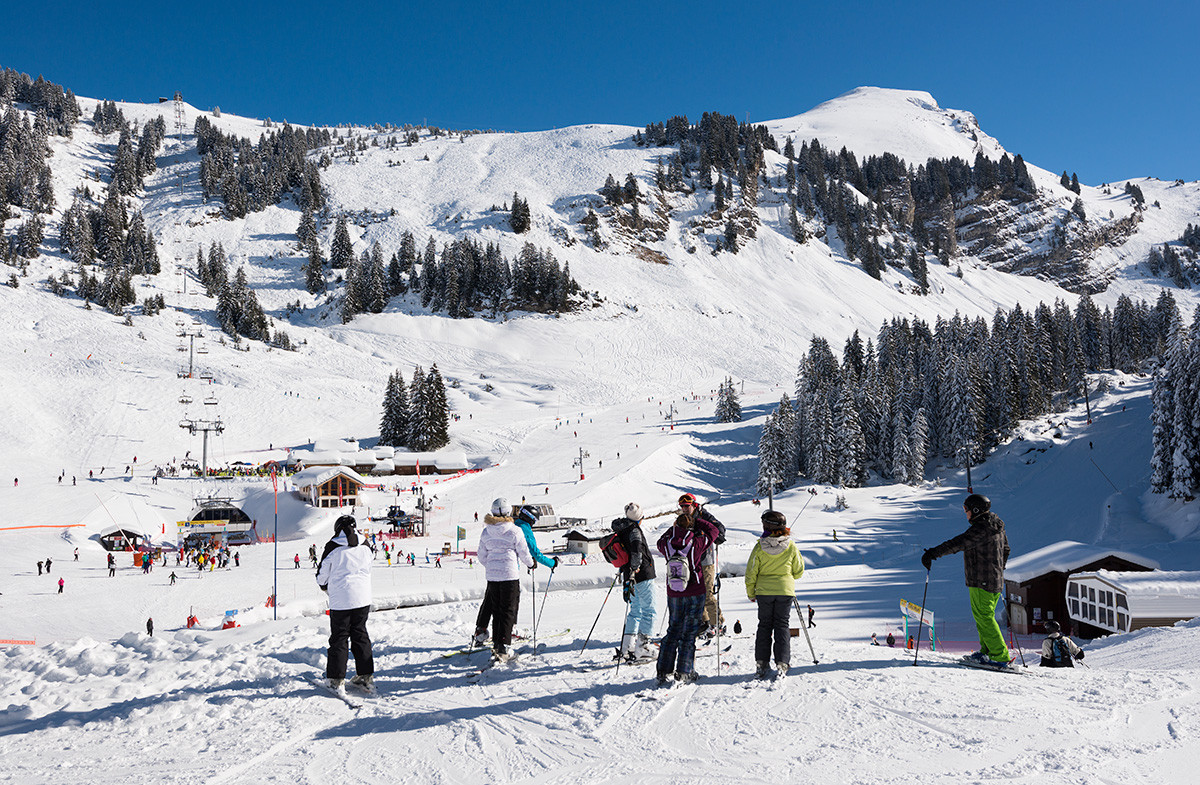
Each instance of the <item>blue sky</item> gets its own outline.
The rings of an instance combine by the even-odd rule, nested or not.
[[[682,113],[695,120],[707,109],[757,121],[792,116],[860,85],[927,90],[945,107],[973,111],[985,131],[1031,162],[1051,170],[1076,172],[1089,185],[1141,175],[1200,180],[1197,30],[1200,4],[1184,2],[994,3],[946,2],[639,2],[565,3],[444,0],[424,3],[244,2],[96,4],[64,0],[51,4],[23,3],[0,12],[0,65],[48,78],[88,97],[148,102],[178,90],[196,107],[310,124],[426,122],[452,129],[532,130],[595,122],[641,125]]]

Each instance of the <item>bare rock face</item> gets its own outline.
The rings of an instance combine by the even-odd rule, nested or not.
[[[1090,223],[1073,215],[1060,204],[1040,195],[1032,199],[1014,201],[997,192],[987,192],[958,207],[955,213],[955,231],[961,250],[1004,272],[1032,276],[1055,282],[1072,292],[1094,294],[1105,290],[1116,274],[1113,269],[1097,269],[1092,262],[1094,252],[1103,247],[1116,247],[1134,233],[1141,218],[1140,211],[1116,221]]]

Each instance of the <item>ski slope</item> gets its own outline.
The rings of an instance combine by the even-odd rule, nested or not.
[[[760,508],[751,504],[761,423],[785,392],[812,335],[835,345],[892,317],[990,316],[996,308],[1074,297],[1050,283],[974,266],[931,268],[928,298],[905,293],[906,273],[890,270],[876,283],[830,245],[788,241],[780,205],[760,204],[760,237],[736,254],[714,255],[683,227],[707,208],[697,200],[672,202],[672,230],[654,247],[670,264],[650,264],[617,238],[603,253],[566,240],[607,174],[651,179],[660,151],[631,145],[632,128],[593,125],[553,132],[422,138],[414,148],[368,148],[353,165],[340,159],[322,174],[338,210],[375,212],[383,219],[352,228],[357,252],[378,240],[390,253],[404,230],[441,242],[467,233],[514,254],[525,240],[554,249],[598,305],[557,318],[517,313],[500,320],[450,320],[406,299],[341,326],[335,304],[305,293],[293,235],[300,216],[289,203],[231,222],[214,217],[195,186],[195,140],[170,138],[139,202],[159,241],[164,273],[138,283],[139,297],[162,293],[170,306],[163,316],[122,318],[47,294],[38,282],[70,266],[54,252],[34,260],[18,288],[0,286],[6,333],[0,352],[0,640],[36,641],[0,647],[0,780],[64,784],[125,781],[170,782],[870,782],[910,775],[927,782],[1190,782],[1184,755],[1195,750],[1198,726],[1195,622],[1089,644],[1088,669],[1013,677],[962,669],[937,656],[868,646],[869,635],[898,631],[898,600],[921,600],[920,551],[961,531],[965,476],[934,462],[923,487],[887,486],[843,491],[848,507],[835,510],[836,489],[795,487],[777,499],[807,560],[799,599],[816,607],[815,666],[801,637],[793,641],[793,676],[784,686],[748,688],[755,612],[737,576],[756,538]],[[604,669],[622,621],[619,597],[603,601],[613,573],[604,563],[570,564],[535,575],[545,650],[471,681],[472,659],[440,656],[466,642],[485,583],[480,568],[458,555],[426,564],[464,526],[470,548],[493,497],[553,503],[556,512],[604,525],[637,499],[652,531],[668,523],[680,492],[697,492],[728,527],[722,608],[746,628],[726,655],[698,659],[702,683],[653,701],[636,695],[651,683],[648,668]],[[177,427],[181,417],[222,417],[226,430],[209,442],[210,463],[261,462],[330,437],[376,438],[386,377],[436,363],[451,387],[452,439],[478,472],[425,485],[433,504],[430,537],[400,543],[418,556],[414,568],[375,563],[372,627],[381,696],[356,712],[310,683],[323,669],[327,622],[305,553],[330,537],[335,512],[312,509],[266,480],[150,480],[155,468],[200,454],[201,441]],[[1088,424],[1078,409],[1028,424],[972,473],[975,489],[992,496],[1017,555],[1066,538],[1139,552],[1174,570],[1200,562],[1200,512],[1148,493],[1149,379],[1116,374]],[[771,127],[776,136],[816,134],[867,155],[892,136],[910,158],[999,151],[967,113],[940,109],[928,94],[863,89]],[[204,574],[167,565],[145,576],[125,560],[111,579],[95,536],[116,522],[165,538],[199,498],[216,493],[237,500],[279,543],[240,548],[241,566]],[[240,350],[219,338],[212,305],[185,271],[209,244],[220,241],[299,351]],[[1174,239],[1200,203],[1197,186],[1138,180],[1151,203],[1136,235],[1101,261],[1120,272],[1101,307],[1123,294],[1154,300],[1160,282],[1137,273],[1148,245]],[[956,558],[935,564],[927,597],[948,652],[967,646],[974,631]],[[60,208],[116,143],[83,129],[71,140],[54,140],[55,189]],[[200,328],[212,384],[179,379],[178,331]],[[536,206],[532,233],[516,238],[492,208],[517,191]],[[744,422],[715,425],[712,393],[728,374],[740,382]],[[253,138],[263,123],[225,115],[218,126]],[[1085,186],[1088,214],[1107,215],[1111,200]],[[164,108],[122,103],[126,116],[146,121]],[[375,512],[396,498],[393,486],[364,500]],[[1183,314],[1200,302],[1194,292],[1175,291]],[[519,625],[531,628],[532,595],[525,591]],[[230,609],[242,627],[219,630]],[[39,577],[36,564],[49,556],[53,572]],[[1057,178],[1031,166],[1040,186]]]

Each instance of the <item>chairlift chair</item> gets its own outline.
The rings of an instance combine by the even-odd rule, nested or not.
[[[214,377],[211,371],[205,371],[199,374],[199,378],[206,381],[213,381]]]
[[[186,405],[193,403],[193,398],[189,394],[185,392],[179,398],[179,403]]]
[[[199,354],[205,354],[209,353],[209,350],[203,346],[201,346],[196,349],[196,353]]]
[[[211,396],[206,397],[203,402],[205,405],[214,406],[218,404],[217,397],[209,395]]]

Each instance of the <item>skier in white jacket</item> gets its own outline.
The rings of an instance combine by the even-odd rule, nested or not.
[[[486,625],[489,618],[492,624],[493,658],[505,662],[510,656],[511,636],[519,608],[521,564],[531,569],[537,566],[523,535],[510,515],[511,511],[506,499],[498,498],[493,502],[490,514],[485,516],[485,525],[481,534],[477,555],[485,570],[487,586],[477,621],[475,640],[480,646],[486,639]]]
[[[372,596],[370,571],[374,553],[360,539],[353,516],[343,515],[335,522],[333,538],[327,543],[318,568],[317,581],[320,588],[328,593],[330,626],[330,633],[326,673],[331,689],[342,689],[346,672],[348,648],[355,660],[356,675],[351,682],[369,690],[373,689],[373,656],[367,625]]]

